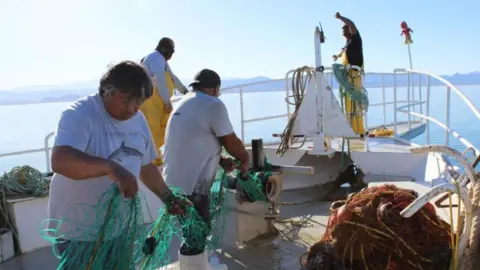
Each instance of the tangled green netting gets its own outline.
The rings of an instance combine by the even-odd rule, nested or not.
[[[344,107],[343,101],[346,96],[350,98],[350,99],[354,104],[355,108],[357,108],[356,112],[362,112],[361,108],[368,112],[369,101],[368,96],[366,89],[362,86],[359,88],[357,87],[351,82],[354,75],[351,74],[344,65],[338,64],[333,64],[333,73],[339,84],[340,100],[341,98],[342,108]]]
[[[237,185],[241,186],[241,187],[250,201],[261,202],[268,202],[267,193],[267,182],[270,176],[272,176],[272,172],[268,170],[268,164],[267,167],[267,171],[263,171],[255,172],[252,171],[248,172],[246,177],[242,177],[241,172],[237,172],[236,179],[240,179],[237,181]]]
[[[344,98],[348,96],[352,110],[350,115],[345,114],[350,121],[350,125],[353,125],[353,118],[351,115],[361,115],[363,112],[363,110],[368,111],[369,102],[367,90],[362,86],[356,87],[353,82],[356,76],[360,76],[360,74],[355,74],[349,71],[345,65],[339,64],[333,64],[333,73],[339,84],[339,92],[341,104],[342,109],[346,109],[345,108],[344,102],[348,101]],[[344,168],[345,164],[345,145],[347,145],[347,155],[350,156],[350,140],[342,138],[342,145],[341,168]]]
[[[143,218],[140,198],[138,194],[131,200],[124,199],[119,192],[118,187],[114,185],[102,195],[99,203],[93,206],[81,205],[73,212],[85,215],[84,220],[93,220],[93,222],[83,224],[67,218],[60,220],[46,220],[50,225],[48,229],[42,229],[41,232],[44,238],[53,243],[53,253],[61,260],[59,268],[72,265],[76,269],[92,270],[97,269],[134,269],[135,265],[140,265],[140,269],[157,269],[170,263],[169,251],[174,235],[178,236],[183,239],[182,231],[188,230],[193,235],[192,239],[201,239],[206,230],[210,229],[205,249],[212,250],[217,249],[222,241],[227,218],[227,196],[225,196],[225,188],[228,184],[229,178],[223,168],[219,167],[211,189],[210,200],[210,225],[203,222],[198,213],[193,207],[187,207],[185,222],[180,223],[177,217],[169,214],[164,206],[160,209],[158,218],[152,224],[145,228],[143,224]],[[249,198],[260,201],[266,201],[265,191],[265,177],[270,176],[269,172],[261,174],[250,172],[245,179],[236,179],[236,183],[243,187]],[[62,239],[70,239],[69,245],[66,250],[60,255],[56,247],[60,247],[66,241]],[[182,190],[170,187],[176,197],[186,197]],[[72,226],[76,229],[67,234],[62,226]],[[202,245],[205,243],[193,243],[193,245]]]

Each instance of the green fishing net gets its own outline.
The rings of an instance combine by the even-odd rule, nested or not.
[[[228,176],[223,168],[219,167],[217,171],[216,177],[212,185],[210,193],[210,235],[207,241],[207,250],[215,250],[219,247],[222,242],[223,237],[226,224],[227,224],[228,203],[228,197],[226,194],[226,188],[228,185],[229,176]]]
[[[83,269],[87,270],[106,269],[132,269],[134,260],[135,241],[142,233],[139,225],[144,221],[139,197],[137,196],[130,200],[124,198],[115,184],[101,196],[99,202],[95,206],[83,205],[78,205],[71,211],[75,219],[66,217],[61,220],[47,220],[49,229],[42,230],[44,238],[52,242],[54,254],[60,259],[60,264],[57,269]],[[79,217],[84,216],[83,220]]]
[[[250,202],[268,202],[267,193],[267,184],[268,178],[273,174],[270,172],[266,172],[260,171],[262,172],[248,172],[247,177],[242,177],[240,172],[237,172],[236,178],[238,179],[237,184],[242,188]]]
[[[62,267],[72,267],[77,270],[116,269],[134,269],[138,265],[140,269],[150,270],[157,269],[170,263],[170,248],[174,235],[182,239],[184,230],[193,235],[192,239],[203,239],[204,234],[208,234],[207,242],[189,243],[191,245],[206,245],[206,250],[215,250],[221,245],[227,220],[228,205],[227,196],[225,192],[230,176],[220,166],[211,188],[210,199],[210,224],[205,223],[193,206],[186,207],[186,216],[181,218],[169,214],[165,207],[160,208],[158,218],[151,224],[145,227],[142,213],[141,200],[138,194],[131,200],[124,199],[115,184],[102,195],[98,203],[92,206],[80,205],[73,211],[76,219],[46,220],[50,225],[48,229],[41,230],[43,237],[54,244],[53,252],[61,260],[58,269],[71,269]],[[246,178],[241,178],[239,173],[235,174],[237,186],[242,188],[251,201],[266,201],[266,180],[271,173],[249,172]],[[176,198],[186,197],[183,191],[174,187],[170,187]],[[67,247],[61,255],[59,251],[62,247]]]
[[[342,105],[343,109],[343,97],[348,96],[354,104],[354,105],[358,105],[358,112],[361,112],[361,109],[368,110],[369,103],[368,94],[367,90],[363,86],[359,88],[355,87],[355,86],[351,81],[351,76],[344,65],[338,64],[333,64],[333,73],[339,84],[340,98]]]
[[[159,216],[154,223],[149,226],[146,231],[138,241],[138,247],[135,251],[135,264],[139,265],[140,269],[151,270],[157,269],[170,263],[169,251],[173,237],[177,236],[183,239],[183,231],[187,231],[194,236],[193,239],[201,239],[202,234],[208,232],[208,225],[200,218],[198,213],[193,206],[185,208],[186,212],[184,217],[178,217],[169,214],[166,208],[161,208],[159,212]],[[176,198],[186,198],[183,191],[173,187],[169,187]],[[191,244],[200,246],[203,243],[191,243]]]

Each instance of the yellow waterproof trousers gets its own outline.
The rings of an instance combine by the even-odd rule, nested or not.
[[[344,104],[345,104],[346,115],[349,122],[353,130],[357,134],[364,134],[365,132],[364,124],[363,119],[363,111],[358,112],[357,111],[355,115],[351,115],[354,109],[351,99],[347,96],[345,96]],[[350,69],[348,73],[349,81],[353,83],[356,88],[362,86],[361,74],[356,70]],[[342,65],[348,65],[348,59],[345,51],[342,55]]]
[[[145,116],[149,126],[158,155],[157,159],[152,162],[157,167],[163,164],[162,156],[159,149],[164,145],[165,141],[165,137],[166,127],[170,114],[165,112],[165,104],[160,96],[155,82],[154,92],[152,96],[144,102],[140,109]],[[167,86],[169,90],[169,97],[173,96],[175,87],[174,82],[169,72],[165,72],[165,77]]]

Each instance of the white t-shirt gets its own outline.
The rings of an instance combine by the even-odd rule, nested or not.
[[[164,157],[164,168],[163,173],[165,181],[174,186],[182,189],[185,193],[189,195],[193,193],[208,194],[215,176],[220,161],[222,148],[218,138],[234,133],[232,125],[229,119],[228,112],[224,104],[219,98],[207,95],[201,92],[194,91],[185,95],[179,103],[177,107],[172,113],[166,128],[166,137]]]
[[[150,77],[153,79],[157,87],[158,93],[164,102],[166,103],[170,102],[170,91],[167,86],[165,75],[165,72],[169,72],[171,76],[175,86],[175,88],[185,95],[188,91],[171,69],[168,63],[163,55],[157,51],[153,51],[144,58],[142,64],[145,68]]]
[[[62,113],[58,126],[54,146],[70,146],[89,155],[115,161],[127,169],[140,180],[141,167],[150,163],[157,157],[155,148],[148,125],[142,113],[138,111],[131,119],[120,121],[113,118],[106,112],[101,97],[96,93],[75,102]],[[71,234],[76,230],[84,230],[94,223],[98,223],[95,217],[94,209],[88,206],[95,206],[99,201],[101,195],[111,187],[113,183],[108,176],[101,177],[84,180],[73,180],[60,174],[54,174],[51,181],[48,213],[49,219],[66,219],[60,230],[67,234],[66,238],[76,237]],[[78,226],[79,222],[86,226]],[[57,223],[49,226],[57,227]]]

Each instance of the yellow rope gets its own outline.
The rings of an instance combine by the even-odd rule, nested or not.
[[[458,257],[463,255],[458,253],[459,244],[461,233],[461,217],[462,219],[461,212],[461,208],[460,187],[459,183],[456,181],[452,182],[455,184],[458,196],[458,200],[457,204],[458,208],[457,211],[456,228],[455,232],[453,226],[454,222],[453,215],[453,206],[452,193],[448,192],[449,207],[449,211],[451,228],[451,243],[452,257],[451,270],[457,270],[458,262],[460,258]]]
[[[104,223],[99,233],[100,234],[96,242],[92,253],[90,257],[89,262],[86,269],[89,270],[91,270],[93,262],[94,262],[96,255],[97,252],[99,247],[103,241],[105,233],[105,226],[109,219],[111,215],[111,210],[114,197],[111,198],[106,215],[106,218]]]
[[[166,222],[166,221],[168,217],[169,216],[165,215],[162,217],[162,221],[159,222],[155,227],[151,235],[155,235],[159,232],[158,231],[163,223]],[[150,256],[144,256],[140,264],[140,269],[142,269],[148,261],[150,258]]]
[[[454,224],[453,219],[453,212],[452,193],[450,192],[448,192],[449,210],[449,215],[451,227],[450,237],[451,237],[452,257],[452,262],[453,262],[452,266],[452,270],[456,270],[456,263],[455,265],[456,260],[455,245],[455,236],[453,224]]]

